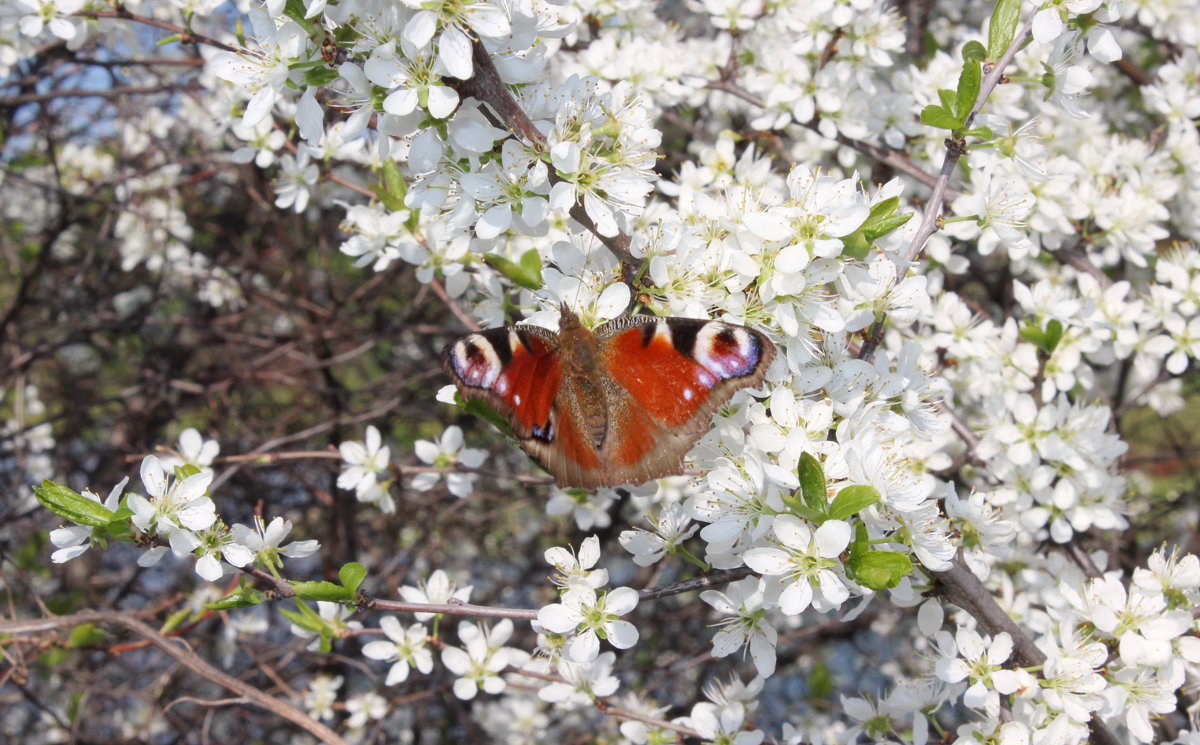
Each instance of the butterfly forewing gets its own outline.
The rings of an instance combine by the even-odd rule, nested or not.
[[[562,370],[557,354],[558,344],[553,332],[535,326],[512,326],[492,329],[466,336],[447,347],[443,355],[444,364],[464,398],[481,398],[509,421],[515,435],[521,439],[552,435],[551,411]]]
[[[751,329],[715,321],[674,318],[631,317],[610,323],[597,331],[604,355],[616,361],[608,367],[613,380],[625,389],[642,408],[665,426],[690,432],[707,430],[712,414],[739,389],[756,385],[762,380],[775,352],[774,345],[762,334]]]

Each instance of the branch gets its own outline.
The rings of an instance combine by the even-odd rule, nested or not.
[[[990,592],[957,556],[949,570],[932,572],[944,590],[945,599],[967,612],[992,636],[1002,632],[1008,633],[1013,643],[1013,661],[1023,667],[1039,668],[1045,663],[1047,656],[999,605]],[[1090,724],[1092,741],[1098,745],[1119,745],[1118,741],[1100,719],[1098,714],[1093,714]]]
[[[960,158],[966,151],[963,143],[948,139],[942,167],[919,226],[910,243],[896,267],[896,283],[900,282],[929,239],[939,228],[950,180]],[[1033,19],[1031,14],[1017,30],[1010,46],[984,77],[975,104],[963,127],[969,128],[975,117],[1003,77],[1005,69],[1030,35]],[[870,361],[882,339],[885,314],[874,323],[859,352],[859,359]]]
[[[455,84],[459,92],[489,105],[501,119],[511,132],[520,136],[536,149],[544,149],[545,138],[521,108],[501,78],[489,53],[479,40],[475,38],[472,42],[472,58],[474,73],[470,79]],[[629,250],[631,237],[623,233],[610,237],[600,235],[581,204],[577,203],[570,211],[570,216],[592,233],[622,263],[624,280],[631,285],[642,268],[643,262],[635,258]],[[551,168],[552,182],[556,172]]]
[[[49,101],[61,98],[77,98],[86,97],[117,98],[122,96],[193,90],[198,90],[202,87],[197,83],[169,83],[160,85],[119,87],[106,89],[68,89],[37,93],[21,94],[9,97],[0,98],[0,107],[10,107],[30,103]]]
[[[76,17],[99,19],[115,19],[132,21],[171,32],[178,35],[181,43],[203,44],[234,53],[245,54],[245,50],[240,49],[210,37],[195,33],[188,28],[150,17],[137,15],[122,9],[114,11],[80,11],[72,14]]]
[[[293,723],[327,745],[349,745],[336,732],[290,704],[275,698],[217,669],[182,644],[172,642],[143,622],[124,613],[113,611],[85,611],[72,615],[28,620],[0,621],[0,634],[25,634],[46,631],[54,631],[87,623],[116,625],[142,637],[178,663],[213,683],[235,693],[243,700]]]

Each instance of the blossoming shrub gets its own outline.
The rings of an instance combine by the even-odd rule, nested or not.
[[[988,12],[954,3],[692,1],[681,3],[515,0],[274,0],[270,2],[22,0],[0,8],[6,265],[0,278],[5,617],[1,723],[17,742],[249,739],[264,742],[715,742],[1198,743],[1189,711],[1200,674],[1200,560],[1187,549],[1196,523],[1187,436],[1173,421],[1195,421],[1193,361],[1200,350],[1200,54],[1200,6],[1000,0]],[[521,322],[554,328],[563,304],[592,326],[631,312],[728,320],[763,330],[779,349],[761,387],[736,394],[688,456],[686,473],[631,487],[560,490],[446,383],[437,350],[469,329]],[[1146,455],[1175,441],[1182,455],[1149,473]]]

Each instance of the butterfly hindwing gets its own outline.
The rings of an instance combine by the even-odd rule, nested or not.
[[[552,436],[553,423],[551,413],[562,370],[558,355],[558,342],[553,332],[534,326],[519,325],[486,330],[465,336],[447,347],[443,353],[444,366],[451,373],[460,392],[466,399],[482,399],[509,421],[514,434],[520,439]]]

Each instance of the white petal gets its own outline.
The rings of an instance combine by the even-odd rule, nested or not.
[[[639,597],[637,591],[628,587],[620,587],[613,590],[606,596],[605,605],[605,610],[609,613],[617,615],[623,615],[634,609],[638,605]]]
[[[459,102],[459,97],[456,91],[448,87],[435,85],[427,88],[427,109],[434,118],[445,119],[453,113]]]
[[[638,642],[639,634],[637,629],[633,624],[623,621],[612,621],[605,625],[605,630],[607,638],[612,646],[621,649],[628,649]]]
[[[450,75],[465,80],[471,77],[473,70],[471,55],[471,43],[467,36],[456,28],[448,27],[442,33],[438,42],[438,58]]]

